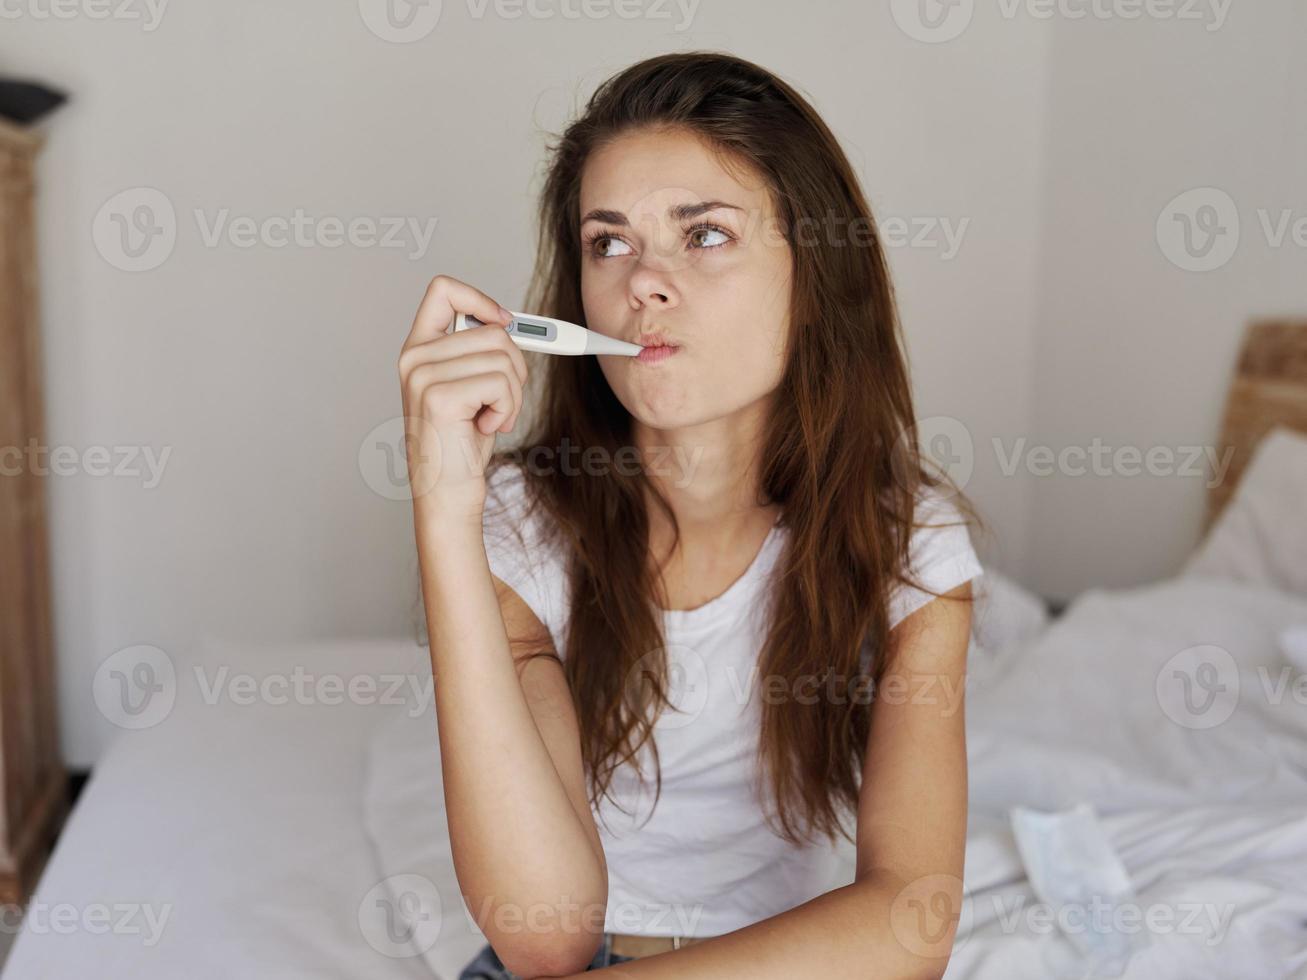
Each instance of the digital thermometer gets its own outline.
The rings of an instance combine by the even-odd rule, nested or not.
[[[510,311],[513,318],[505,328],[516,345],[523,350],[560,355],[605,354],[637,356],[645,349],[639,345],[626,342],[604,335],[567,321],[543,316]],[[446,332],[451,333],[486,324],[471,314],[458,313]]]

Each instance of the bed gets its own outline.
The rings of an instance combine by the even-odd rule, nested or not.
[[[92,978],[277,978],[283,980],[362,977],[431,980],[420,960],[379,953],[375,902],[364,907],[381,879],[360,818],[367,736],[383,716],[412,709],[383,696],[421,652],[412,638],[254,645],[205,638],[187,655],[172,654],[176,697],[166,715],[148,727],[121,732],[85,785],[28,907],[29,919],[18,934],[3,973],[5,980]],[[375,696],[337,699],[327,679],[376,678]],[[297,667],[322,694],[300,704],[293,686]],[[283,705],[246,697],[251,682],[287,700]]]
[[[971,799],[963,913],[948,980],[1091,977],[1307,977],[1307,507],[1307,370],[1307,323],[1272,323],[1251,326],[1226,410],[1225,444],[1235,446],[1240,485],[1213,493],[1203,545],[1174,577],[1129,590],[1090,589],[1050,622],[1036,598],[996,573],[987,574],[970,657],[967,712]],[[406,978],[450,980],[484,941],[461,905],[441,824],[439,771],[427,652],[409,637],[252,645],[209,636],[166,664],[175,677],[166,711],[149,726],[122,732],[95,769],[59,839],[4,969],[3,978]],[[1093,972],[1066,932],[1029,913],[1038,901],[1010,820],[1015,806],[1058,813],[1088,801],[1140,904],[1156,918],[1120,973]],[[1198,677],[1207,664],[1211,690],[1240,693],[1214,715],[1196,715],[1180,678]],[[318,693],[296,699],[292,685],[297,675]],[[851,879],[851,849],[843,848],[841,870]]]
[[[1220,445],[1233,453],[1226,479],[1209,490],[1203,541],[1174,577],[1128,590],[1091,589],[1077,597],[1063,616],[1026,641],[972,654],[968,682],[969,820],[965,907],[947,978],[1124,976],[1134,978],[1307,977],[1307,322],[1273,321],[1249,326],[1228,395]],[[1134,916],[1116,920],[1138,939],[1133,953],[1119,969],[1097,969],[1069,935],[1026,911],[1040,904],[1013,832],[1014,807],[1061,812],[1089,801],[1112,850],[1131,880]],[[1155,915],[1151,929],[1139,927],[1147,914]]]

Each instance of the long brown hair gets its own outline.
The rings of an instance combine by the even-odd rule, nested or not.
[[[881,680],[889,636],[887,598],[893,582],[903,581],[918,490],[948,481],[927,471],[918,452],[908,372],[886,259],[857,179],[832,133],[809,104],[789,85],[761,67],[725,53],[687,52],[657,56],[633,65],[600,85],[577,120],[551,143],[541,200],[537,265],[525,308],[583,325],[579,191],[583,165],[597,146],[642,127],[680,127],[766,178],[781,228],[792,248],[792,296],[785,367],[762,438],[761,493],[780,506],[789,541],[767,588],[768,630],[757,677],[785,679],[783,688],[834,673],[847,696],[802,703],[793,697],[764,704],[758,763],[776,808],[776,831],[791,842],[845,834],[839,811],[855,812],[872,706],[853,687]],[[645,500],[657,500],[679,539],[675,516],[638,461],[633,467],[607,467],[601,476],[526,465],[528,507],[542,509],[552,546],[563,550],[571,591],[564,668],[577,712],[592,804],[607,792],[616,767],[629,762],[644,777],[637,754],[647,742],[652,748],[659,793],[662,784],[651,726],[668,701],[665,644],[654,596],[662,581],[648,559],[650,526]],[[600,447],[609,461],[634,443],[630,415],[611,390],[595,358],[528,355],[545,380],[518,448],[494,453],[486,472],[530,458],[531,447]],[[871,229],[867,240],[851,247],[822,236],[796,245],[795,231],[804,216],[821,215]],[[870,674],[859,672],[864,643],[872,653]],[[975,514],[953,487],[959,509]]]

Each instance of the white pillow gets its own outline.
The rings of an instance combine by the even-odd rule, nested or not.
[[[1307,436],[1278,425],[1260,441],[1235,493],[1195,553],[1184,566],[1180,574],[1223,578],[1271,587],[1298,596],[1307,596]]]
[[[991,568],[987,568],[985,574],[977,580],[973,618],[973,635],[982,648],[993,654],[1001,654],[1026,642],[1041,633],[1048,624],[1050,617],[1046,604],[1041,598],[1015,581]]]
[[[422,705],[410,704],[377,726],[367,747],[363,800],[363,825],[377,858],[379,872],[390,890],[393,907],[424,916],[427,923],[438,917],[435,942],[422,941],[415,949],[438,980],[454,980],[487,941],[468,912],[458,885],[447,828],[434,697],[427,697]],[[431,668],[428,648],[421,647],[411,669],[421,690],[430,691]],[[414,933],[429,938],[431,931]]]

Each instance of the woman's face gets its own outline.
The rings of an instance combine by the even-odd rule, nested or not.
[[[639,423],[661,430],[687,427],[727,417],[766,397],[780,382],[789,323],[792,254],[778,227],[766,185],[752,174],[728,172],[701,141],[685,131],[645,130],[626,135],[592,153],[583,171],[580,190],[582,297],[587,325],[599,332],[637,344],[643,335],[660,333],[681,349],[657,362],[617,355],[599,355],[600,366],[616,396]]]

